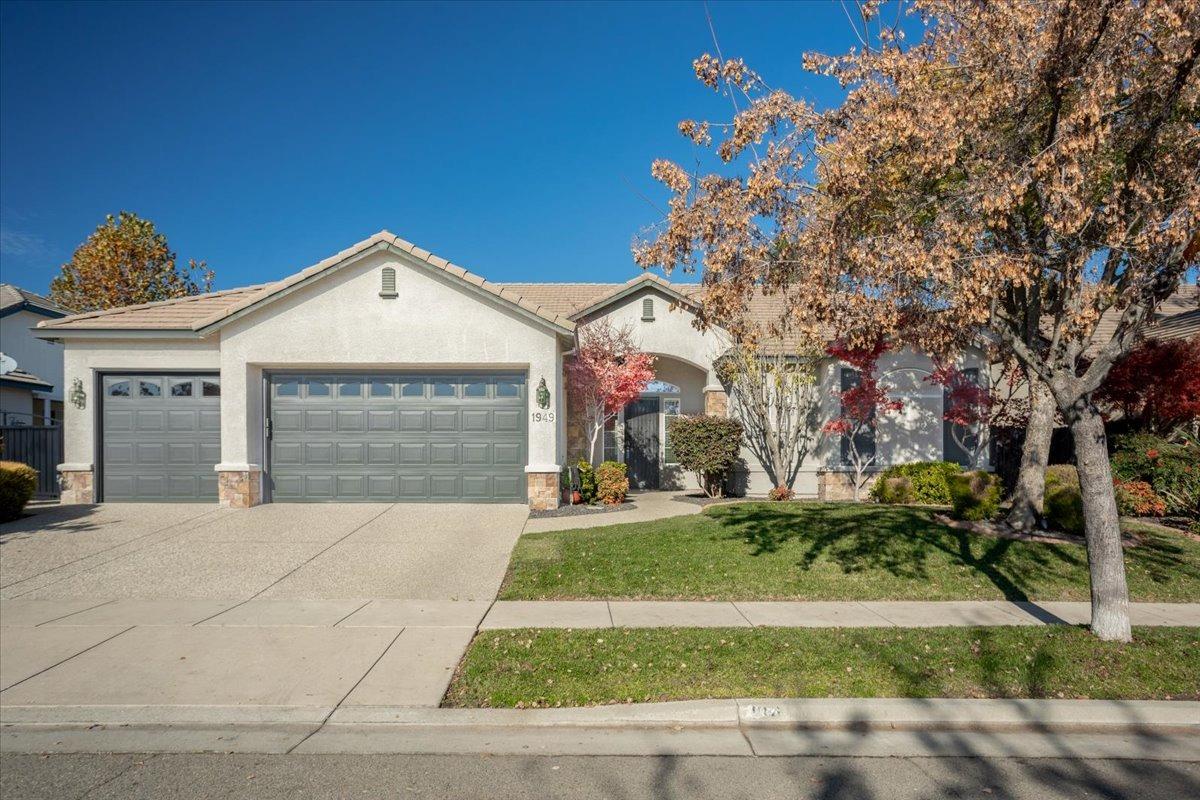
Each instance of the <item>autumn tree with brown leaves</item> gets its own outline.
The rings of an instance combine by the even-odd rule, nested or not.
[[[1129,640],[1128,595],[1103,422],[1093,398],[1114,363],[1130,349],[1156,305],[1173,292],[1200,252],[1200,79],[1200,0],[1050,0],[1038,3],[985,3],[978,0],[917,0],[908,7],[924,23],[921,40],[907,45],[900,27],[880,20],[878,2],[861,3],[865,47],[844,56],[806,55],[807,68],[838,78],[848,93],[841,106],[821,114],[753,74],[741,61],[703,57],[694,64],[699,79],[741,103],[730,124],[685,121],[680,131],[703,147],[718,133],[717,153],[726,163],[747,162],[742,174],[696,175],[668,162],[656,162],[652,171],[673,193],[663,228],[634,248],[641,264],[702,269],[708,290],[701,323],[738,326],[756,289],[784,296],[790,324],[816,332],[828,325],[854,344],[885,335],[945,358],[983,336],[1003,359],[1015,358],[1072,431],[1082,490],[1092,594],[1092,631],[1102,639]],[[1105,313],[1116,322],[1099,335],[1097,323]]]
[[[157,231],[153,223],[123,210],[117,217],[110,215],[75,251],[70,262],[62,266],[61,274],[51,281],[50,298],[63,306],[82,312],[146,303],[193,295],[210,290],[213,275],[204,262],[189,261],[186,267],[177,266],[175,253],[170,250],[165,236]]]

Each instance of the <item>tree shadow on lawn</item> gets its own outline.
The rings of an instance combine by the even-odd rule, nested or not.
[[[868,507],[836,504],[800,504],[789,507],[753,506],[748,504],[723,507],[710,512],[732,539],[747,541],[754,556],[777,553],[794,540],[800,548],[799,568],[809,571],[820,560],[836,562],[846,574],[882,570],[895,577],[917,581],[930,579],[931,559],[943,560],[948,567],[964,566],[990,581],[1009,600],[1029,600],[1028,592],[1037,586],[1039,578],[1061,575],[1065,568],[1086,568],[1086,554],[1082,549],[1050,544],[1033,545],[1009,539],[996,539],[943,526],[931,520],[927,510],[892,506]]]

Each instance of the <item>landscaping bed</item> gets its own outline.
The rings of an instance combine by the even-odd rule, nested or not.
[[[1101,642],[1084,628],[1058,627],[799,629],[795,628],[717,629],[710,628],[567,630],[524,629],[480,632],[466,653],[442,704],[455,707],[541,707],[739,697],[902,697],[1122,699],[1200,699],[1200,630],[1193,628],[1136,628],[1132,644]]]
[[[715,506],[700,514],[586,529],[527,534],[518,541],[499,598],[505,599],[916,600],[1089,600],[1087,553],[1081,544],[1014,540],[950,528],[933,520],[934,510],[916,507],[825,503],[748,502]],[[1147,602],[1200,602],[1200,542],[1168,529],[1135,524],[1138,544],[1124,549],[1131,600]]]

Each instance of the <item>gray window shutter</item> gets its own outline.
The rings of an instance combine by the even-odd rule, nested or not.
[[[855,438],[855,445],[864,459],[869,459],[875,455],[875,439],[874,420],[871,420],[869,427],[858,434]],[[844,367],[841,371],[841,391],[844,392],[858,385],[860,381],[860,376],[857,370]],[[842,465],[851,465],[850,444],[847,437],[842,436],[840,440],[841,451],[840,455]]]
[[[380,294],[381,298],[396,298],[398,295],[396,287],[396,273],[394,268],[385,266],[382,270],[382,282]]]
[[[644,298],[642,305],[642,319],[645,321],[649,321],[654,319],[654,302],[652,298]]]

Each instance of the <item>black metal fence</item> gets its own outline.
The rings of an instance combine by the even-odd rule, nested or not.
[[[35,496],[42,499],[57,498],[60,493],[56,466],[63,461],[63,431],[61,425],[41,426],[2,425],[0,429],[0,460],[14,461],[27,464],[37,470],[39,477],[38,486]]]

